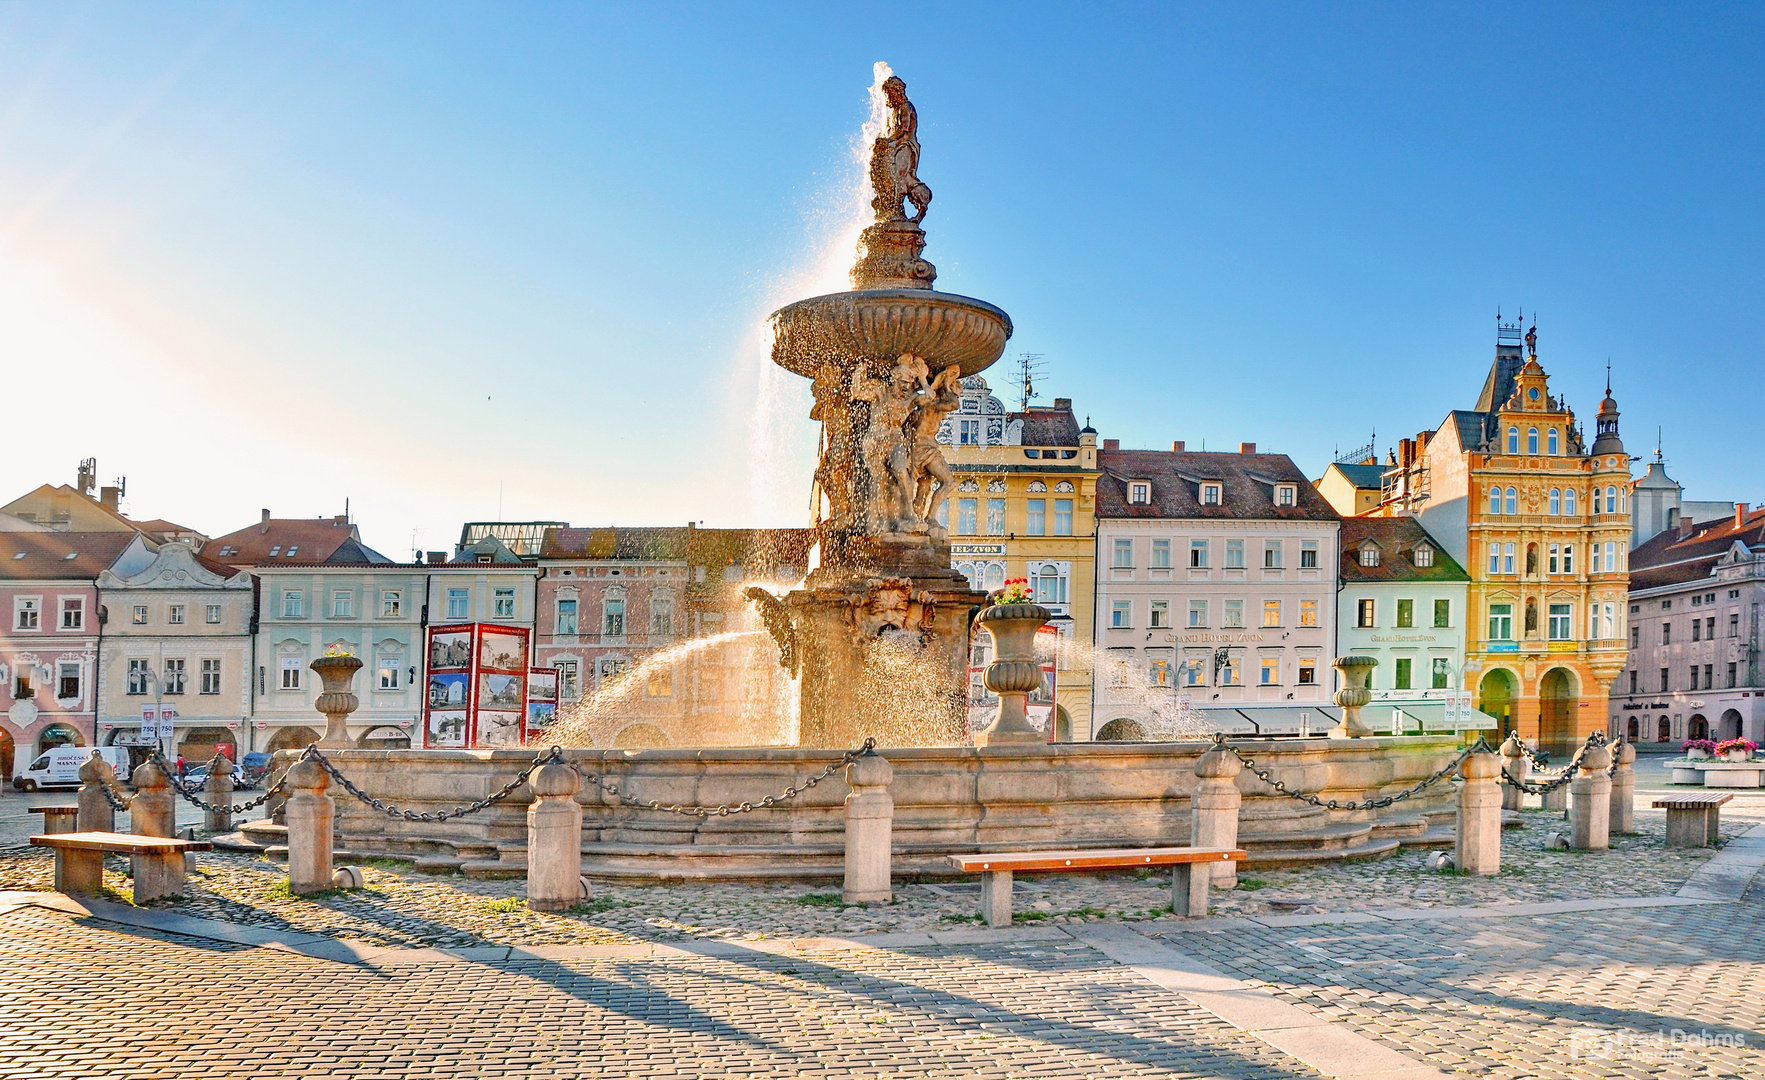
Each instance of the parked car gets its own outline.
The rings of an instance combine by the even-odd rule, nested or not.
[[[252,752],[244,755],[240,763],[245,772],[251,787],[259,787],[265,782],[270,770],[272,762],[272,755],[267,752]]]
[[[183,782],[185,789],[198,788],[206,785],[209,774],[209,767],[206,763],[186,770]],[[232,777],[235,790],[256,788],[256,786],[247,770],[242,765],[234,764],[232,771]]]
[[[90,757],[93,751],[86,747],[67,745],[50,749],[29,764],[13,781],[14,788],[22,792],[30,792],[50,787],[79,787],[79,769]],[[119,782],[126,782],[130,772],[130,763],[127,749],[122,747],[100,747],[97,752],[113,766]]]

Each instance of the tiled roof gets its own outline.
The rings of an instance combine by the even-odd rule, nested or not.
[[[1352,464],[1334,463],[1331,467],[1342,474],[1352,485],[1359,489],[1382,489],[1382,476],[1384,467],[1377,464]]]
[[[1344,519],[1340,536],[1341,563],[1339,576],[1347,582],[1373,582],[1432,581],[1469,582],[1469,574],[1426,531],[1417,519],[1406,517],[1351,517]],[[1378,547],[1379,554],[1378,566],[1363,566],[1358,554],[1369,541]],[[1416,564],[1414,554],[1416,547],[1425,541],[1432,549],[1432,565],[1424,567]]]
[[[1008,421],[1022,420],[1023,424],[1021,445],[1031,447],[1079,447],[1079,426],[1070,406],[1032,406],[1027,411],[1008,413]]]
[[[1489,414],[1483,412],[1463,410],[1452,410],[1448,420],[1455,425],[1458,432],[1461,450],[1479,450],[1488,439]]]
[[[1097,485],[1097,516],[1119,518],[1217,518],[1340,521],[1338,515],[1287,455],[1129,450],[1101,450],[1098,457],[1103,474]],[[1151,481],[1151,503],[1129,504],[1127,482],[1134,479]],[[1201,505],[1199,484],[1206,479],[1222,484],[1221,505]],[[1275,506],[1275,483],[1296,485],[1294,507]]]
[[[216,561],[236,567],[291,564],[316,564],[329,562],[345,544],[353,541],[362,552],[370,551],[360,547],[355,525],[328,517],[315,519],[270,519],[213,539],[204,546],[203,553]],[[385,557],[371,552],[372,558],[359,558],[353,551],[346,554],[346,561],[389,562]]]
[[[689,545],[689,561],[695,565],[710,566],[725,566],[735,563],[769,571],[780,564],[806,568],[809,551],[816,539],[815,530],[806,528],[784,529],[697,528],[693,530]]]
[[[113,565],[139,534],[130,532],[13,532],[0,534],[0,579],[24,580],[93,578]]]
[[[1685,539],[1680,539],[1677,527],[1666,530],[1630,552],[1630,590],[1635,591],[1707,579],[1718,560],[1738,541],[1755,550],[1765,544],[1765,506],[1747,513],[1741,526],[1736,527],[1733,515],[1696,524]]]
[[[604,528],[563,528],[547,530],[540,557],[546,559],[572,559],[664,561],[684,561],[687,554],[688,527],[608,527]]]

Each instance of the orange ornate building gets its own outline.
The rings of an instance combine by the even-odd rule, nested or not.
[[[1497,354],[1474,410],[1454,410],[1440,428],[1400,443],[1396,461],[1385,471],[1382,514],[1415,514],[1470,572],[1464,688],[1474,690],[1477,707],[1535,744],[1561,755],[1606,721],[1608,690],[1626,663],[1630,466],[1618,433],[1618,411],[1608,386],[1589,447],[1568,403],[1553,394],[1536,352],[1536,327],[1521,337],[1520,324],[1498,322]]]

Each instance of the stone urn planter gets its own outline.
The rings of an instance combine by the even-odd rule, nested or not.
[[[1000,697],[999,711],[993,723],[974,737],[977,746],[1008,744],[1030,745],[1047,743],[1048,735],[1035,729],[1027,722],[1026,707],[1027,694],[1041,687],[1042,669],[1035,656],[1034,645],[1037,632],[1053,615],[1047,608],[1031,603],[995,603],[981,610],[976,620],[992,634],[996,653],[984,672],[984,685]]]
[[[1342,675],[1344,688],[1335,693],[1333,700],[1343,711],[1342,721],[1328,733],[1331,738],[1361,737],[1375,734],[1374,730],[1360,718],[1360,710],[1371,701],[1371,694],[1368,686],[1373,668],[1379,663],[1376,657],[1358,655],[1334,657],[1332,664]]]
[[[313,661],[309,667],[322,679],[323,690],[316,702],[316,708],[326,716],[326,731],[319,743],[321,749],[345,749],[354,746],[347,733],[346,718],[358,708],[360,702],[352,690],[354,676],[363,666],[363,662],[355,656],[327,654]]]

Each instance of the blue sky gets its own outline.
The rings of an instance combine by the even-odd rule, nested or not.
[[[1018,327],[1007,354],[1044,353],[1045,387],[1126,446],[1258,444],[1291,455],[1311,474],[1377,427],[1381,449],[1473,403],[1493,350],[1494,310],[1538,312],[1541,361],[1590,427],[1609,356],[1628,448],[1644,458],[1662,424],[1670,470],[1694,497],[1765,501],[1752,422],[1765,395],[1765,307],[1760,300],[1764,7],[1411,5],[869,6],[66,4],[0,5],[0,372],[9,384],[8,490],[70,480],[80,457],[129,478],[128,509],[222,533],[257,518],[354,511],[369,542],[390,554],[450,546],[463,519],[544,519],[586,524],[804,523],[814,434],[800,382],[767,365],[760,319],[780,302],[837,287],[862,180],[853,152],[875,60],[891,62],[920,109],[938,287],[999,303]]]

